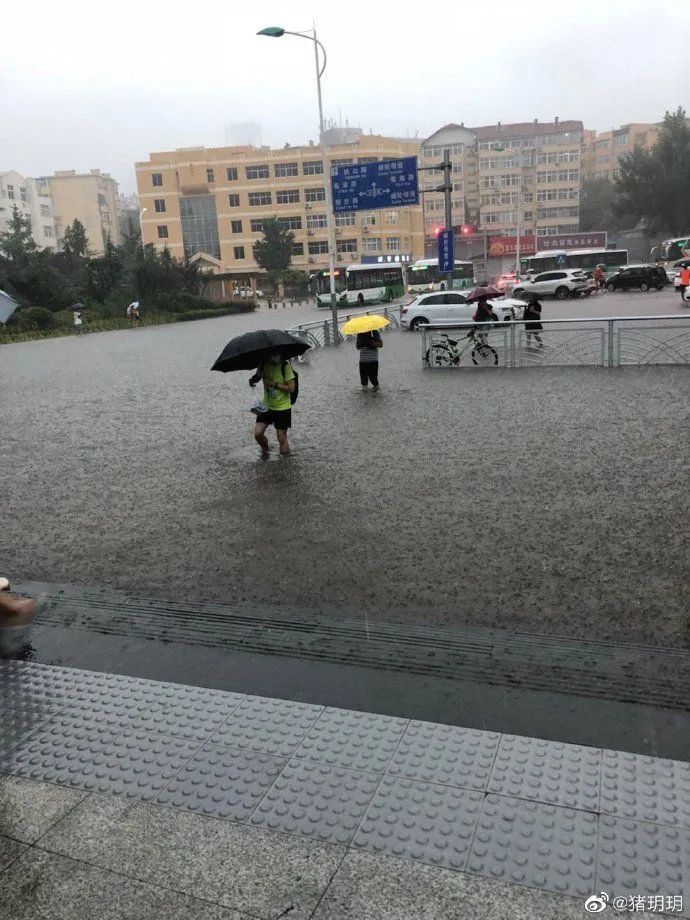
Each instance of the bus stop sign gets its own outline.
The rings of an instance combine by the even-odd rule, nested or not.
[[[455,266],[454,251],[454,237],[452,228],[440,232],[438,236],[438,269],[439,273],[449,273],[453,272]]]
[[[419,204],[417,161],[415,156],[390,160],[331,167],[331,187],[334,213],[338,213],[385,208],[395,208]]]

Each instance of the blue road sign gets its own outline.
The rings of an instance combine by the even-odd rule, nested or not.
[[[441,273],[449,273],[453,271],[455,266],[454,251],[454,237],[452,229],[440,231],[438,238],[438,271]]]
[[[377,162],[331,167],[331,180],[333,211],[337,213],[385,208],[395,208],[419,204],[417,157],[411,156],[402,158]]]

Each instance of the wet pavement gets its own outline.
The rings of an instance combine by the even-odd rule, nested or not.
[[[252,441],[247,374],[213,375],[208,369],[227,339],[242,330],[267,324],[265,314],[10,346],[0,350],[3,446],[2,492],[7,497],[0,543],[0,566],[14,577],[160,591],[168,596],[342,607],[352,615],[402,622],[487,626],[540,633],[667,645],[688,644],[688,622],[683,593],[687,543],[687,369],[682,367],[533,369],[438,373],[420,368],[420,336],[390,333],[381,358],[381,393],[360,392],[354,346],[317,353],[301,371],[301,394],[294,411],[293,456],[261,462]],[[314,314],[294,309],[271,318],[289,324]]]

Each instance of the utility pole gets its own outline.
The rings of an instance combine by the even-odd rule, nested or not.
[[[520,268],[520,248],[521,225],[522,171],[522,157],[520,154],[518,180],[517,205],[516,236],[516,260],[515,273],[519,278]]]
[[[444,156],[441,168],[444,174],[444,184],[442,188],[445,198],[445,229],[453,232],[452,219],[452,166],[450,158],[450,151],[446,148],[444,151]]]

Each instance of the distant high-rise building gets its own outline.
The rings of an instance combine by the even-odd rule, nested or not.
[[[257,147],[261,146],[261,127],[259,124],[250,122],[243,122],[227,125],[225,128],[225,145],[229,147],[238,146],[248,146]]]
[[[56,228],[49,188],[44,181],[25,177],[16,171],[0,172],[0,232],[6,232],[15,207],[22,215],[30,220],[33,238],[38,248],[57,249]]]
[[[326,203],[328,177],[323,174],[322,148],[313,144],[276,149],[256,147],[195,148],[151,154],[148,161],[135,163],[144,242],[167,248],[175,258],[197,258],[215,272],[256,273],[258,269],[254,256],[254,246],[262,237],[264,220],[274,217],[295,234],[292,263],[295,268],[310,271],[328,266]],[[336,261],[341,266],[370,257],[405,254],[416,259],[424,256],[424,248],[421,207],[417,206],[362,212],[341,213],[335,216]],[[420,141],[358,134],[350,141],[327,146],[327,165],[347,165],[420,154]]]
[[[650,149],[655,144],[660,132],[660,124],[638,123],[631,123],[606,132],[586,131],[586,178],[614,180],[619,174],[619,160],[637,148]]]
[[[40,180],[47,183],[53,203],[58,241],[76,218],[84,225],[90,248],[96,255],[104,251],[105,241],[109,238],[116,246],[120,241],[120,232],[118,224],[118,184],[108,173],[102,173],[96,168],[87,173],[78,173],[73,170],[59,171]]]

